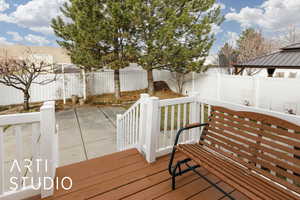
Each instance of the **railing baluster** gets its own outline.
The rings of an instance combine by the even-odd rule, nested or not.
[[[200,118],[201,124],[205,123],[205,107],[203,103],[200,104],[201,108],[201,114]],[[202,134],[203,131],[203,127],[202,126],[200,130]]]
[[[187,112],[186,114],[187,110],[187,107],[186,109],[187,105],[186,102],[183,106],[183,127],[187,126],[186,125],[186,119],[187,115],[186,117]],[[188,137],[187,136],[185,133],[183,136],[184,140],[183,138],[184,142],[186,142]]]
[[[163,147],[167,146],[167,142],[168,130],[168,106],[163,107],[165,108],[164,121],[164,130],[163,141],[162,143]]]
[[[129,125],[129,119],[128,115],[129,114],[125,115],[126,125],[126,141],[125,145],[129,145],[130,144],[130,140]]]
[[[174,117],[175,109],[175,105],[172,105],[171,110],[171,132],[170,130],[171,135],[169,143],[170,146],[172,146],[172,144],[174,141],[175,136],[174,129],[174,123],[175,125],[174,121],[175,121]]]
[[[36,185],[38,184],[38,175],[37,162],[36,162],[39,157],[40,148],[39,147],[39,135],[40,137],[39,131],[39,127],[37,123],[33,123],[31,129],[32,127],[32,170],[33,184]]]
[[[0,127],[0,194],[3,194],[4,192],[4,182],[5,184],[4,179],[5,179],[4,174],[4,134],[3,127]]]
[[[139,136],[139,130],[138,132],[139,128],[139,110],[140,106],[137,106],[136,109],[135,116],[135,120],[136,128],[135,126],[136,130],[135,129],[136,132],[136,144],[138,144]]]
[[[131,145],[134,144],[135,144],[135,134],[134,130],[135,130],[133,118],[134,112],[134,111],[133,109],[130,113],[130,122],[131,132],[132,138]]]
[[[22,178],[23,161],[23,143],[22,138],[21,127],[22,126],[18,125],[14,127],[16,139],[16,148],[17,160],[18,164],[20,167],[20,172],[16,167],[15,170],[16,176],[14,177],[17,177],[17,181],[19,188],[19,190],[22,182],[21,176]]]
[[[180,123],[181,125],[180,121],[181,123],[181,104],[176,105],[178,106],[177,109],[177,127],[176,134],[180,128]],[[183,138],[181,137],[182,138],[178,141],[182,141]]]
[[[162,143],[160,138],[161,136],[161,126],[160,128],[161,124],[160,121],[161,123],[161,111],[162,113],[161,107],[159,107],[158,112],[157,124],[160,126],[158,127],[159,133],[157,135],[156,139],[157,149],[158,149],[160,148],[162,144],[160,143]]]
[[[132,111],[130,111],[128,115],[128,117],[129,123],[128,121],[129,127],[129,134],[130,136],[129,145],[131,145],[134,137],[133,135],[132,128],[132,121],[131,117],[132,115]]]

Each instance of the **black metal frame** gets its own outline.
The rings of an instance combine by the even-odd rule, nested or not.
[[[178,143],[179,138],[181,134],[182,133],[186,130],[197,128],[209,125],[206,123],[202,123],[204,124],[197,124],[185,127],[180,129],[177,134],[175,140],[175,141],[170,159],[168,169],[169,173],[172,177],[172,190],[175,190],[176,184],[176,177],[181,175],[190,171],[192,171],[199,175],[200,177],[204,179],[216,188],[226,196],[232,200],[236,200],[230,195],[231,194],[226,192],[216,184],[200,173],[196,170],[201,165],[189,165],[189,162],[193,159],[188,158],[181,160],[176,163],[174,167],[173,166],[174,159],[176,151],[176,147]],[[183,170],[181,168],[182,163],[183,165],[184,163],[187,168]],[[177,171],[178,169],[178,173]]]

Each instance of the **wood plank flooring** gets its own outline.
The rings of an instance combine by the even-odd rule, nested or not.
[[[58,168],[57,173],[57,177],[61,179],[66,176],[70,177],[73,181],[73,186],[71,190],[66,191],[61,188],[55,191],[54,195],[46,200],[115,200],[119,199],[132,200],[148,199],[171,200],[191,199],[216,200],[229,200],[224,195],[199,176],[192,172],[183,175],[177,178],[176,190],[172,191],[170,176],[167,170],[169,156],[160,157],[154,164],[148,164],[136,149],[131,149],[126,151],[120,152],[94,159]],[[230,192],[236,199],[243,200],[247,200],[246,197],[200,167],[199,171],[212,181],[216,183],[226,191]],[[175,159],[183,159],[183,154],[177,154]]]

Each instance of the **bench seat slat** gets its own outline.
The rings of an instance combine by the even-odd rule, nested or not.
[[[274,186],[275,185],[268,184],[264,181],[260,180],[260,178],[254,176],[246,169],[226,159],[219,157],[203,148],[200,144],[197,145],[181,145],[177,148],[184,153],[185,153],[195,161],[198,161],[200,165],[206,165],[205,168],[209,168],[208,171],[209,171],[217,176],[227,183],[231,185],[252,199],[279,199],[283,200],[292,199],[298,199],[287,193],[282,193],[284,190]],[[291,198],[287,198],[288,195]]]
[[[222,164],[222,166],[221,170],[228,169],[229,169],[232,176],[241,176],[242,177],[243,184],[247,184],[251,187],[255,186],[255,189],[260,189],[260,191],[265,192],[272,197],[276,197],[276,199],[286,199],[286,194],[285,196],[286,190],[282,195],[282,191],[279,190],[282,188],[277,188],[269,182],[263,181],[262,182],[261,177],[257,176],[254,175],[254,173],[250,173],[245,166],[242,167],[232,160],[229,159],[221,155],[215,156],[216,152],[212,152],[211,149],[208,151],[201,146],[199,145],[194,145],[193,148],[203,153],[208,152],[207,155],[212,154],[214,154],[213,158],[215,158],[214,162],[215,161],[220,160]],[[268,192],[272,192],[271,194]]]
[[[277,177],[275,177],[269,173],[268,173],[265,171],[256,167],[254,164],[250,164],[242,160],[241,160],[235,156],[234,156],[231,154],[223,151],[211,145],[206,144],[206,143],[201,141],[200,143],[203,145],[207,145],[208,148],[210,148],[216,152],[217,152],[224,155],[232,160],[237,161],[235,162],[240,163],[245,166],[250,170],[252,170],[256,171],[260,174],[261,174],[266,177],[270,179],[271,180],[275,180],[273,181],[277,182],[282,185],[285,186],[286,182],[281,179]],[[288,187],[289,188],[294,191],[300,194],[300,190],[299,187],[295,186],[290,184]]]
[[[252,199],[276,199],[264,188],[256,183],[256,187],[252,187],[253,183],[252,177],[250,177],[249,173],[243,173],[241,166],[233,166],[232,163],[225,162],[223,159],[220,159],[215,155],[203,150],[201,150],[193,145],[188,145],[185,147],[182,146],[183,152],[187,152],[193,159],[201,165],[206,165],[205,168],[209,168],[208,171],[209,171],[217,176],[223,176],[220,177],[223,181],[236,188],[247,196]],[[279,198],[283,200],[283,197]]]

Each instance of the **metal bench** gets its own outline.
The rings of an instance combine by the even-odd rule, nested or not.
[[[169,172],[172,177],[172,189],[175,189],[175,185],[176,177],[181,175],[186,172],[193,171],[203,177],[196,169],[201,166],[220,179],[245,195],[250,199],[257,200],[263,199],[267,200],[293,200],[300,199],[300,127],[284,120],[258,113],[235,111],[221,107],[213,107],[207,124],[191,124],[179,130],[176,137],[169,165]],[[200,127],[204,128],[199,143],[195,144],[178,144],[181,134],[186,130]],[[188,157],[174,164],[173,164],[175,152],[180,151]],[[234,199],[217,185],[207,180],[229,198]],[[183,171],[182,165],[186,166]]]

